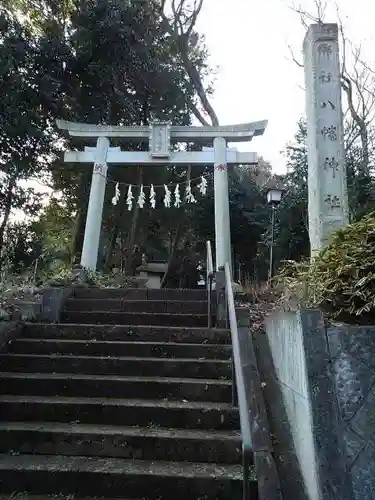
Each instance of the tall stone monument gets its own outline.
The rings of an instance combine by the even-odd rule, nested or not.
[[[332,231],[348,224],[348,205],[343,126],[343,118],[341,96],[339,51],[338,40],[338,24],[314,24],[309,27],[303,44],[306,93],[308,164],[308,195],[309,233],[312,257],[318,253],[328,242]]]

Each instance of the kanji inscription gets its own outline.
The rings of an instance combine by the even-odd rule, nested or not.
[[[318,79],[320,83],[324,84],[329,83],[332,81],[332,73],[323,71],[320,74]]]
[[[319,55],[330,56],[332,53],[332,45],[328,43],[322,43],[318,44],[318,53]]]
[[[327,101],[322,101],[321,106],[321,108],[327,108],[328,106],[332,109],[330,110],[335,110],[336,108],[336,106],[329,100]]]
[[[327,127],[323,127],[323,128],[321,131],[321,133],[323,137],[332,141],[336,141],[337,139],[337,127],[332,125],[332,126]]]
[[[339,164],[338,160],[334,157],[326,157],[325,159],[324,166],[324,170],[327,170],[332,169],[332,173],[334,179],[336,175],[336,173],[339,169]]]
[[[327,205],[328,205],[330,209],[340,208],[341,207],[341,203],[339,198],[338,196],[334,196],[330,194],[328,194],[324,200]]]

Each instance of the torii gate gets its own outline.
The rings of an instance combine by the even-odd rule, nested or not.
[[[227,141],[232,142],[251,141],[254,136],[263,135],[268,121],[263,121],[225,126],[173,126],[168,123],[155,122],[148,126],[114,126],[83,124],[57,120],[58,127],[69,132],[70,136],[97,140],[96,147],[85,147],[83,151],[66,151],[64,157],[64,161],[74,163],[94,163],[81,260],[81,266],[96,271],[108,164],[129,165],[139,164],[146,165],[163,165],[167,164],[185,166],[196,164],[205,165],[214,165],[215,231],[216,265],[217,269],[231,262],[231,247],[227,165],[235,165],[242,164],[253,165],[258,163],[257,153],[240,152],[235,149],[227,148]],[[175,152],[170,149],[171,142],[206,142],[213,139],[213,148],[205,148],[198,152],[179,151]],[[149,141],[149,152],[123,151],[118,147],[110,147],[110,138],[116,138],[116,142]]]

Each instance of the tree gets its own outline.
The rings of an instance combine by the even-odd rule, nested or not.
[[[43,77],[37,68],[36,61],[39,54],[39,47],[29,30],[16,19],[5,11],[0,11],[0,28],[1,32],[0,57],[2,64],[0,72],[0,90],[2,97],[0,105],[0,165],[2,180],[0,190],[0,209],[1,213],[0,232],[0,256],[3,252],[4,238],[11,214],[16,209],[22,209],[25,215],[33,215],[40,207],[40,196],[30,187],[25,188],[23,182],[33,177],[41,177],[54,153],[54,149],[51,139],[51,126],[43,109],[43,102],[38,92]]]
[[[3,269],[7,274],[16,275],[21,275],[35,269],[36,260],[41,256],[42,246],[39,232],[35,231],[32,224],[25,222],[12,222],[8,225],[4,240],[6,243],[3,255]]]
[[[192,86],[180,57],[175,38],[167,31],[163,18],[155,12],[151,3],[129,3],[107,0],[69,3],[69,8],[63,9],[51,0],[38,1],[38,9],[43,5],[43,16],[37,20],[38,40],[44,57],[38,59],[38,66],[45,69],[41,89],[49,116],[94,123],[126,124],[131,125],[147,124],[154,119],[169,120],[177,124],[189,124],[191,117],[191,109],[195,107],[196,91]],[[135,241],[139,239],[147,240],[144,229],[155,225],[160,212],[135,210],[129,215],[124,202],[125,184],[146,185],[181,181],[190,176],[198,176],[204,170],[183,172],[165,168],[143,169],[136,166],[124,168],[111,168],[103,216],[103,229],[109,236],[106,246],[106,263],[108,264],[119,239],[122,251],[126,248],[130,253]],[[91,172],[90,168],[76,165],[69,167],[58,158],[52,165],[52,184],[54,189],[61,192],[63,201],[76,215],[72,256],[79,254],[82,245]],[[199,75],[207,75],[206,53],[202,40],[189,44],[189,54]],[[187,231],[177,231],[176,219],[168,210],[161,225],[159,242],[165,242],[171,232],[181,236]],[[123,183],[121,201],[115,208],[109,203],[113,195],[114,180]],[[191,227],[192,216],[190,211],[180,214],[178,228]],[[36,7],[25,1],[24,8],[30,12]],[[63,147],[77,147],[65,139]],[[128,144],[130,151],[136,145]],[[30,13],[31,25],[34,16]]]
[[[280,259],[294,260],[298,261],[310,255],[308,228],[308,187],[307,183],[308,175],[307,148],[306,140],[307,136],[306,122],[302,118],[297,125],[297,130],[294,141],[287,144],[285,150],[287,169],[288,173],[283,176],[282,181],[287,189],[278,208],[275,229],[275,244],[279,251]],[[352,219],[356,220],[373,211],[375,207],[373,195],[374,185],[374,180],[372,176],[361,176],[362,155],[361,146],[354,141],[346,151],[346,161],[349,205]],[[351,131],[346,128],[345,139],[348,143],[347,138]]]
[[[204,62],[206,58],[207,54],[199,50],[202,39],[195,30],[195,24],[203,6],[203,0],[166,0],[151,0],[151,3],[156,13],[161,19],[166,32],[170,35],[176,46],[180,60],[186,72],[191,87],[198,97],[198,103],[191,101],[191,109],[194,114],[203,125],[207,125],[208,123],[204,116],[204,113],[208,116],[213,126],[219,125],[219,120],[217,115],[209,100],[209,92],[204,84],[204,77],[210,72]],[[172,15],[167,15],[169,10]]]
[[[305,121],[301,119],[297,125],[297,131],[293,141],[287,144],[285,151],[287,169],[287,173],[283,178],[283,183],[285,186],[285,192],[282,198],[277,214],[275,237],[276,245],[278,245],[280,250],[279,255],[281,259],[294,260],[298,260],[309,255],[310,249],[308,231],[308,188],[307,184],[308,178],[307,146],[306,142],[307,138],[307,129]]]
[[[147,125],[152,119],[169,120],[176,124],[190,124],[192,112],[203,123],[218,124],[218,118],[209,101],[212,89],[204,39],[194,30],[203,0],[190,1],[120,2],[113,0],[90,0],[57,2],[53,0],[23,0],[13,4],[27,20],[24,27],[35,49],[32,60],[39,100],[38,116],[48,125],[46,139],[53,154],[44,163],[50,170],[50,185],[60,196],[52,199],[33,227],[41,235],[44,250],[55,258],[72,259],[81,251],[92,168],[76,165],[66,166],[56,151],[83,146],[61,136],[54,126],[55,118],[97,123]],[[195,179],[209,172],[204,168],[195,166],[184,171],[173,167],[146,169],[135,166],[110,168],[103,217],[102,262],[109,267],[118,253],[131,252],[134,242],[143,245],[148,249],[173,255],[174,250],[189,241],[201,249],[207,239],[213,239],[214,226],[213,181],[209,182],[209,195],[194,205],[185,205],[182,209],[153,210],[149,207],[128,212],[125,200],[127,187],[158,185],[157,196],[161,203],[165,183],[185,183],[187,179]],[[239,260],[252,271],[258,241],[266,231],[268,211],[257,174],[234,169],[229,174],[233,245]],[[121,199],[116,207],[111,204],[115,182],[120,182]],[[146,144],[137,145],[129,143],[126,149],[147,148]],[[203,145],[187,144],[186,149],[199,149]],[[73,234],[73,246],[66,241]]]

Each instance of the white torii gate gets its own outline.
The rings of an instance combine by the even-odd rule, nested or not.
[[[185,166],[194,164],[207,165],[214,165],[215,231],[216,265],[217,269],[231,262],[231,247],[227,165],[245,164],[250,165],[258,163],[257,153],[240,152],[235,149],[227,148],[227,141],[232,142],[251,141],[254,136],[262,135],[267,125],[267,121],[225,126],[173,126],[168,123],[155,122],[148,126],[114,126],[83,124],[57,120],[58,128],[65,130],[73,137],[96,140],[96,147],[85,147],[83,151],[66,151],[64,157],[65,162],[94,163],[81,260],[82,267],[96,270],[108,164],[127,165],[141,164],[146,165],[163,165],[167,164]],[[149,140],[149,152],[122,151],[120,147],[110,147],[110,138],[116,138],[116,142],[142,141]],[[171,151],[171,142],[184,142],[207,143],[207,140],[213,140],[213,148],[204,147],[200,152]]]

